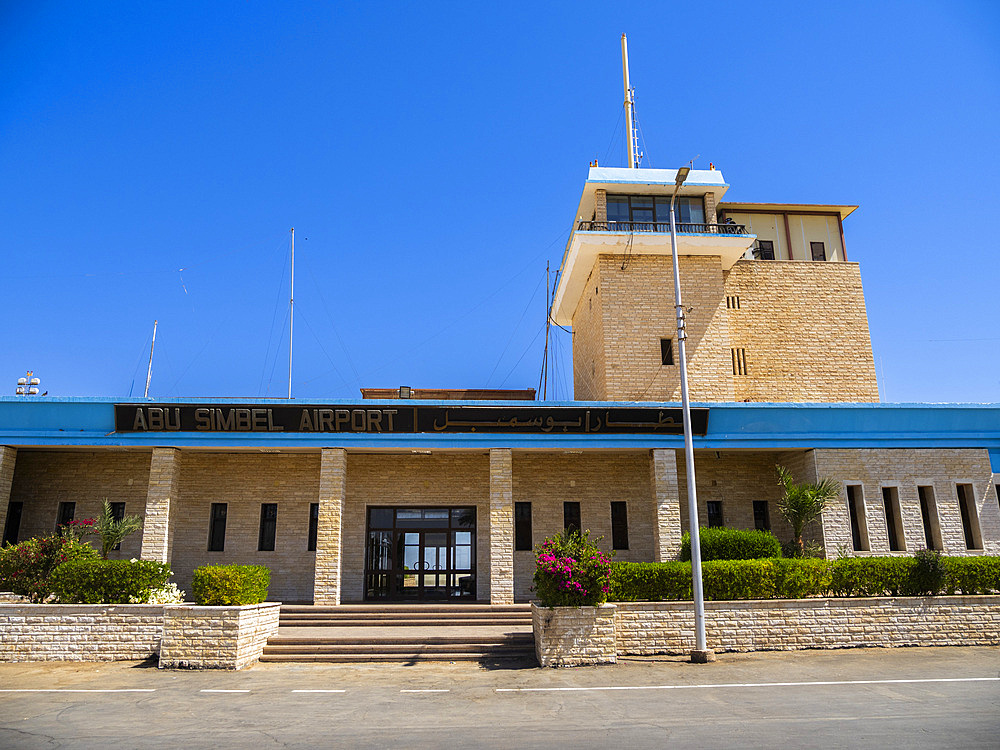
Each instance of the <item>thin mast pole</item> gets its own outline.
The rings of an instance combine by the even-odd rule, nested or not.
[[[546,273],[546,315],[545,344],[543,354],[543,401],[547,399],[548,363],[548,353],[550,329],[550,322],[551,318],[550,313],[550,280],[549,276],[550,272],[550,262],[547,260]]]
[[[630,86],[628,57],[626,36],[623,32],[621,39],[623,69],[624,91],[625,95],[624,104],[626,112],[626,124],[629,168],[637,168],[634,126],[634,104],[632,90]]]
[[[153,358],[153,351],[155,344],[155,339],[158,320],[154,320],[154,325],[148,365],[146,382],[145,384],[144,397],[148,397],[149,390],[151,379],[151,374]]]
[[[293,332],[294,304],[294,227],[290,229],[291,240],[290,301],[289,336],[289,354],[288,377],[288,398],[292,399],[292,366],[293,340],[292,336]]]

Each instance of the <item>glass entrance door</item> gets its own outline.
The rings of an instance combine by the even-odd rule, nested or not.
[[[475,507],[429,508],[398,507],[369,507],[367,522],[367,542],[365,560],[365,600],[426,601],[475,600],[475,545],[476,511]]]

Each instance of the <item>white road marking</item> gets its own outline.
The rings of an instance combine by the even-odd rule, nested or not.
[[[346,690],[342,689],[294,689],[290,692],[295,693],[346,693]]]
[[[198,692],[207,693],[248,693],[251,691],[248,689],[203,689]]]
[[[401,689],[400,692],[403,693],[445,693],[450,692],[450,689]]]
[[[574,687],[528,688],[497,688],[495,692],[563,692],[596,691],[647,690],[710,689],[717,688],[801,687],[808,686],[901,684],[969,682],[1000,681],[1000,677],[970,677],[966,678],[927,678],[905,679],[862,680],[794,682],[752,683],[731,683],[684,685],[624,686]]]
[[[0,690],[0,693],[156,693],[156,688],[121,688],[114,690],[107,688],[41,688],[33,690],[26,688],[9,688],[5,690]]]

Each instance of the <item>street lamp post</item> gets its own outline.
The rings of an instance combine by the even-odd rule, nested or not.
[[[691,662],[702,663],[714,661],[714,652],[707,647],[704,618],[704,599],[702,575],[699,526],[691,420],[687,379],[685,311],[682,304],[677,246],[675,212],[675,202],[678,191],[689,175],[690,167],[682,167],[677,172],[670,207],[670,232],[673,263],[674,289],[678,338],[678,345],[685,451],[687,493],[689,518],[696,643],[691,653]]]

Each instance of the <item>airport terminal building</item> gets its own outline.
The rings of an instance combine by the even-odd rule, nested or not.
[[[272,570],[271,599],[289,602],[435,601],[508,603],[530,599],[534,544],[568,526],[589,529],[620,561],[674,560],[688,524],[668,213],[674,170],[590,168],[558,276],[551,312],[553,321],[573,331],[574,398],[571,402],[537,402],[532,391],[367,390],[353,403],[268,399],[120,400],[105,398],[0,397],[0,523],[6,543],[48,533],[68,520],[95,516],[106,497],[118,513],[144,516],[144,528],[112,554],[169,561],[181,588],[189,587],[193,568],[208,563],[260,563]],[[838,480],[843,492],[808,533],[829,555],[909,555],[926,547],[952,554],[1000,554],[1000,405],[880,404],[859,267],[848,260],[843,225],[854,206],[727,203],[721,171],[692,171],[677,200],[678,255],[687,326],[700,523],[772,530],[785,542],[791,535],[777,511],[777,464],[789,469],[797,481]]]

